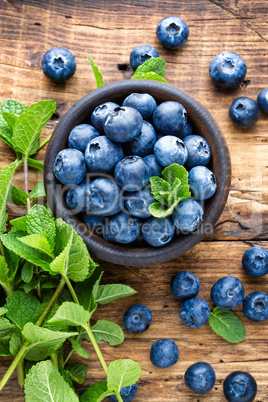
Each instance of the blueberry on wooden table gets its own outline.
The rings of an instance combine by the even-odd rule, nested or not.
[[[79,150],[82,152],[84,152],[89,141],[96,137],[100,136],[99,132],[96,128],[89,124],[82,124],[75,126],[72,130],[68,138],[68,147],[70,148],[74,148]]]
[[[141,45],[133,49],[130,55],[130,64],[133,70],[136,70],[138,66],[142,65],[144,62],[154,57],[159,57],[159,53],[158,52],[153,46],[149,45]]]
[[[141,114],[135,109],[126,105],[121,107],[117,107],[107,115],[104,124],[104,130],[106,135],[112,140],[116,142],[124,143],[132,140],[140,134],[143,124],[143,120]]]
[[[151,204],[155,202],[155,200],[152,195],[150,190],[151,189],[147,187],[145,188],[140,190],[136,192],[127,192],[125,196],[125,205],[130,214],[141,218],[147,218],[151,216],[151,213],[149,212],[149,208]]]
[[[115,179],[119,186],[123,189],[127,191],[137,191],[143,188],[148,184],[150,176],[150,169],[144,159],[138,156],[132,155],[134,156],[128,156],[123,159],[116,164],[114,174]]]
[[[76,61],[73,53],[69,50],[63,47],[56,47],[51,49],[43,56],[42,63],[42,67],[44,74],[52,80],[56,82],[64,82],[68,80],[68,79],[72,77],[76,70]]]
[[[183,138],[183,141],[187,149],[188,153],[188,157],[185,166],[187,169],[191,169],[192,167],[199,166],[206,166],[210,160],[211,156],[211,150],[209,145],[207,141],[202,137],[198,135],[190,135]]]
[[[248,274],[255,277],[259,277],[267,274],[268,272],[268,252],[265,248],[257,246],[252,246],[254,247],[249,248],[244,254],[242,258],[242,263],[243,267]]]
[[[87,206],[90,212],[95,215],[110,216],[115,214],[122,210],[123,206],[123,202],[122,195],[119,188],[116,183],[112,180],[105,178],[98,178],[90,182],[86,189],[86,200]]]
[[[208,303],[201,297],[198,296],[187,300],[183,302],[180,311],[180,317],[184,324],[192,328],[197,328],[201,327],[207,323],[209,319],[210,315],[210,309]]]
[[[189,35],[189,30],[188,26],[184,20],[178,17],[174,16],[170,16],[163,19],[158,23],[156,31],[159,40],[164,47],[172,50],[177,49],[184,45],[188,39]]]
[[[235,99],[231,105],[229,109],[229,116],[233,123],[239,127],[245,129],[252,127],[257,121],[259,117],[260,113],[260,109],[256,101],[248,97],[240,97]]]
[[[153,344],[151,348],[150,354],[150,358],[153,365],[160,368],[167,368],[172,366],[177,363],[179,356],[179,351],[177,346],[174,341],[173,341],[169,339],[160,339]]]
[[[99,136],[94,138],[89,141],[86,147],[85,154],[85,159],[89,172],[110,172],[115,166],[117,162],[123,158],[123,150],[120,144],[112,141],[105,136]]]
[[[129,333],[140,334],[144,332],[148,329],[151,324],[152,320],[152,315],[151,310],[147,307],[143,305],[133,305],[125,311],[123,318],[123,321],[125,328]]]
[[[91,123],[100,133],[104,133],[104,128],[103,128],[105,121],[107,117],[110,112],[114,111],[115,108],[119,107],[119,105],[113,102],[105,102],[95,108],[91,115]]]
[[[228,402],[253,402],[257,393],[257,384],[253,376],[247,372],[239,371],[234,371],[226,377],[223,385],[224,395]]]
[[[142,234],[146,242],[151,245],[155,247],[160,247],[165,245],[169,243],[174,237],[175,232],[175,228],[172,221],[169,217],[165,218],[157,218],[151,217],[143,224],[142,229]]]
[[[138,386],[139,385],[135,384],[133,385],[121,388],[120,393],[121,398],[122,396],[123,402],[131,402],[134,398],[136,394]],[[111,395],[107,397],[113,402],[118,402],[118,400],[116,396],[115,395]]]
[[[163,168],[158,162],[154,154],[152,154],[144,157],[144,161],[146,162],[150,169],[150,177],[153,176],[161,176],[161,171],[162,173]]]
[[[268,318],[268,296],[266,293],[257,291],[257,292],[250,293],[244,300],[243,303],[243,311],[247,318],[255,322],[262,322],[267,320]]]
[[[156,142],[154,146],[154,153],[158,162],[164,167],[170,166],[171,164],[176,163],[180,165],[184,165],[186,161],[188,156],[188,152],[186,147],[183,141],[179,138],[175,136],[171,135],[165,135]]]
[[[211,292],[211,297],[214,303],[219,307],[223,309],[233,309],[239,306],[243,302],[244,298],[244,288],[242,282],[238,278],[231,276],[227,276],[219,279],[213,286]]]
[[[153,113],[157,106],[155,99],[150,95],[146,93],[133,93],[129,95],[128,95],[123,102],[123,106],[129,106],[138,110],[142,117],[146,120],[152,117]]]
[[[53,167],[53,171],[57,179],[63,184],[68,185],[72,185],[81,183],[84,178],[86,174],[86,165],[84,156],[82,152],[76,149],[64,149],[57,154]]]
[[[198,394],[206,394],[212,389],[214,385],[216,380],[216,376],[214,371],[212,367],[209,363],[205,362],[197,362],[188,368],[185,373],[185,383],[188,388],[194,392]]]
[[[198,201],[189,198],[180,202],[176,208],[172,216],[173,222],[176,228],[183,232],[191,232],[197,229],[197,228],[201,223],[203,219],[204,212],[202,207]]]
[[[187,114],[186,110],[183,105],[178,102],[174,101],[167,101],[160,104],[155,110],[153,114],[153,122],[156,129],[161,133],[167,135],[174,135],[180,137],[184,131],[187,123]]]
[[[259,94],[257,100],[258,104],[260,108],[264,113],[268,113],[268,88],[264,88]]]
[[[182,301],[195,297],[199,293],[200,287],[200,282],[197,276],[192,273],[188,271],[180,271],[173,276],[171,280],[171,291],[175,298]]]
[[[246,64],[242,58],[237,54],[233,52],[223,52],[216,55],[212,61],[211,61],[209,69],[210,76],[214,84],[220,87],[227,88],[232,88],[237,86],[244,80],[246,73]]]
[[[140,231],[140,223],[139,219],[128,214],[123,212],[121,212],[116,215],[110,217],[106,219],[103,228],[103,236],[106,241],[110,242],[114,242],[126,244],[130,243],[134,241],[139,237]]]

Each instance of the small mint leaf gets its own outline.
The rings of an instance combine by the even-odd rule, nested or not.
[[[96,80],[97,88],[104,86],[104,82],[103,77],[101,73],[93,60],[89,54],[87,54],[87,57],[88,59],[94,74]]]
[[[136,294],[137,292],[129,286],[121,284],[109,284],[105,285],[102,285],[98,286],[95,302],[99,304],[107,304],[113,301]]]
[[[34,205],[30,210],[28,214],[28,218],[26,223],[27,225],[27,231],[29,235],[41,235],[45,237],[50,245],[52,251],[54,249],[55,243],[56,230],[55,219],[45,207],[40,205]]]
[[[173,186],[174,181],[177,179],[179,179],[181,183],[179,184],[183,185],[188,184],[188,173],[186,169],[182,166],[178,164],[174,163],[167,167],[162,171],[162,175],[165,180],[172,186]]]
[[[26,110],[27,107],[21,103],[15,100],[9,99],[7,99],[0,104],[0,113],[4,113],[3,112],[7,113],[11,113],[17,117]]]
[[[12,113],[2,112],[2,115],[7,124],[13,129],[15,125],[17,118],[17,116]]]
[[[53,259],[53,255],[51,249],[51,247],[47,239],[41,234],[32,234],[34,235],[30,235],[23,237],[19,238],[18,240],[24,244],[42,253],[46,254]]]
[[[155,58],[151,58],[138,67],[135,72],[133,77],[131,77],[135,79],[138,76],[143,73],[155,73],[160,76],[163,77],[165,73],[166,62],[163,58],[157,57]]]
[[[44,167],[44,166],[43,162],[40,161],[34,158],[28,158],[27,160],[28,166],[33,167],[40,171],[43,171]]]
[[[172,214],[173,213],[176,206],[176,204],[170,205],[172,206],[168,208],[163,206],[163,205],[158,202],[151,204],[149,208],[149,211],[152,215],[153,216],[157,218],[163,218],[168,216]]]
[[[97,322],[91,329],[97,343],[101,341],[103,341],[107,342],[112,346],[113,346],[121,344],[124,340],[124,334],[121,328],[118,324],[109,321],[103,320],[98,320]]]
[[[5,232],[6,228],[7,215],[6,212],[6,203],[8,198],[10,186],[11,186],[11,181],[14,174],[15,170],[18,165],[18,161],[14,162],[8,166],[4,167],[0,172],[0,235]]]
[[[71,343],[72,347],[77,354],[85,358],[89,358],[90,356],[89,352],[88,352],[83,348],[79,344],[74,338],[70,338],[69,340]]]
[[[100,402],[107,396],[113,394],[107,390],[107,382],[105,381],[101,381],[99,382],[94,384],[87,388],[80,398],[80,402]]]
[[[151,188],[151,192],[154,198],[162,204],[164,205],[168,205],[167,196],[170,192],[171,191],[171,187],[169,183],[162,178],[161,178],[157,176],[154,176],[150,178]]]
[[[11,184],[8,195],[7,199],[7,203],[8,202],[18,206],[26,206],[27,202],[28,195],[25,192],[25,191],[16,187]]]
[[[73,302],[64,302],[58,309],[53,317],[48,320],[48,324],[53,324],[67,326],[65,327],[72,326],[85,326],[89,323],[90,316],[89,312],[85,310],[82,306]]]
[[[13,227],[21,231],[23,231],[27,232],[27,225],[28,215],[27,215],[11,220],[10,223]]]
[[[86,374],[88,368],[87,365],[86,365],[79,363],[73,363],[65,366],[65,369],[68,373],[72,381],[73,381],[81,385],[82,384],[83,384],[85,380]]]
[[[224,339],[230,343],[239,343],[245,340],[246,334],[245,328],[242,322],[233,312],[229,310],[225,310],[215,306],[214,311],[210,313],[209,323],[213,331]]]
[[[138,75],[131,77],[131,79],[146,79],[150,80],[159,81],[164,83],[168,83],[167,82],[164,78],[157,74],[153,72],[150,72],[146,73],[142,73]]]
[[[120,392],[121,388],[133,385],[139,380],[142,371],[138,363],[134,361],[129,359],[123,360],[118,360],[111,362],[108,368],[107,379],[107,386],[108,390],[112,391],[116,391]]]
[[[21,270],[21,277],[24,282],[27,283],[31,282],[31,281],[33,277],[33,273],[34,265],[28,262],[25,262]]]
[[[44,184],[43,182],[39,182],[29,194],[29,197],[33,200],[34,200],[39,197],[46,197],[45,188],[44,189]]]
[[[43,308],[39,302],[34,296],[18,291],[14,291],[7,297],[5,307],[8,310],[6,314],[7,317],[22,330],[25,324],[30,323],[35,323],[43,312]]]

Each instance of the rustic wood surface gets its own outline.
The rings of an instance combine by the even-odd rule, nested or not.
[[[147,43],[156,47],[167,62],[166,77],[169,83],[187,92],[206,107],[212,113],[224,132],[231,154],[233,174],[232,187],[227,205],[213,233],[204,241],[183,256],[166,264],[136,268],[115,266],[104,263],[105,273],[103,283],[124,283],[134,287],[139,292],[135,296],[99,308],[93,319],[108,318],[122,326],[122,316],[126,308],[134,303],[146,304],[153,311],[153,323],[149,330],[141,335],[127,335],[123,345],[114,348],[102,343],[101,348],[108,363],[116,358],[133,358],[141,364],[143,371],[135,402],[147,401],[152,402],[224,401],[222,385],[224,379],[232,370],[246,370],[254,375],[258,384],[257,401],[268,401],[268,359],[267,336],[268,324],[253,324],[244,317],[240,307],[235,310],[246,326],[247,334],[246,342],[236,345],[229,344],[214,334],[208,325],[200,329],[192,330],[183,325],[179,318],[179,303],[174,300],[169,289],[170,277],[180,269],[188,269],[199,276],[201,283],[200,295],[210,303],[210,289],[215,281],[225,275],[232,274],[243,280],[246,294],[256,290],[268,291],[265,278],[253,279],[244,273],[241,264],[241,258],[248,246],[258,244],[268,248],[268,200],[267,125],[268,117],[262,114],[256,126],[245,132],[232,125],[228,118],[228,108],[235,97],[244,95],[256,98],[261,89],[267,86],[268,44],[268,3],[264,0],[174,0],[160,1],[142,0],[112,1],[60,0],[55,1],[35,0],[0,0],[0,101],[9,98],[17,99],[27,105],[42,99],[53,98],[57,103],[57,111],[43,133],[44,138],[74,102],[95,88],[95,82],[84,53],[89,52],[103,73],[106,83],[126,79],[132,75],[127,66],[131,49],[140,44]],[[216,54],[224,50],[235,51],[245,59],[248,69],[246,78],[239,88],[229,91],[218,90],[213,87],[208,72],[209,63]],[[54,46],[65,46],[72,50],[77,60],[77,73],[64,85],[53,84],[42,73],[41,60],[44,53]],[[155,32],[156,24],[167,15],[179,15],[189,24],[190,38],[183,48],[174,52],[165,51],[158,42]],[[197,361],[208,361],[216,371],[217,379],[214,389],[206,396],[199,396],[189,391],[184,384],[183,375],[188,366]],[[164,337],[170,338],[177,342],[180,352],[180,361],[170,369],[157,369],[149,362],[150,345],[156,340]],[[90,384],[105,377],[91,345],[86,345],[92,355],[89,361],[79,358],[89,366],[86,383],[78,388],[79,395]],[[4,389],[0,397],[0,401],[24,401],[23,391],[17,386],[15,374]],[[14,159],[12,153],[0,142],[0,168]],[[1,357],[0,376],[4,373],[12,359]],[[30,188],[42,177],[31,171]],[[14,183],[22,186],[22,175],[17,172]],[[10,213],[16,216],[20,211],[12,209]],[[38,157],[44,159],[44,149]]]

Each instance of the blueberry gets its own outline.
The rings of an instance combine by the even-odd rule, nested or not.
[[[151,217],[143,224],[142,229],[142,233],[144,238],[146,242],[155,247],[159,247],[163,246],[167,244],[172,240],[174,236],[175,230],[174,226],[170,218],[157,218]]]
[[[192,127],[189,122],[187,122],[183,129],[183,130],[180,135],[180,138],[183,139],[188,136],[192,135],[192,131],[193,131]]]
[[[125,143],[131,141],[140,134],[143,124],[143,120],[141,115],[136,109],[126,106],[114,108],[114,111],[110,112],[107,117],[104,124],[104,129],[105,133],[112,141]]]
[[[234,124],[243,129],[247,129],[253,126],[257,121],[260,114],[260,110],[258,105],[256,101],[250,98],[246,97],[239,97],[234,100],[230,107],[229,112],[229,116]]]
[[[53,171],[57,179],[63,184],[68,185],[72,185],[81,183],[84,178],[86,174],[86,165],[83,153],[76,149],[64,149],[57,154],[53,167]]]
[[[214,386],[216,379],[215,373],[213,369],[209,363],[203,362],[199,362],[192,365],[186,370],[185,375],[185,383],[188,388],[194,392],[198,394],[205,394],[209,392]]]
[[[241,83],[244,79],[246,74],[246,65],[244,61],[240,56],[233,52],[223,52],[214,57],[214,58],[211,62],[209,69],[210,76],[214,84],[220,87],[226,88],[230,88],[235,87]]]
[[[256,246],[249,248],[244,254],[242,260],[242,264],[245,270],[248,274],[252,276],[259,277],[267,274],[268,272],[268,252],[265,248],[257,246]]]
[[[95,108],[91,116],[91,123],[100,133],[104,133],[104,128],[103,128],[105,120],[110,112],[114,111],[115,108],[119,107],[119,105],[113,102],[105,102]]]
[[[137,67],[141,65],[146,61],[152,58],[153,57],[159,57],[159,53],[158,52],[155,48],[150,45],[141,45],[133,49],[130,55],[130,64],[134,71]]]
[[[56,47],[51,49],[43,56],[42,63],[42,67],[44,74],[52,80],[56,82],[64,82],[72,77],[76,70],[76,61],[74,56],[72,52],[66,48],[62,47]]]
[[[150,327],[152,320],[152,315],[151,310],[147,307],[143,305],[133,305],[125,311],[123,319],[123,322],[126,330],[130,333],[139,334],[144,332]]]
[[[154,153],[158,162],[165,167],[175,163],[183,166],[186,161],[188,156],[188,152],[186,146],[180,138],[174,136],[166,135],[159,139],[155,144],[154,149]]]
[[[86,199],[86,195],[87,183],[85,179],[81,184],[68,190],[66,197],[66,203],[69,208],[75,213],[84,212],[87,210]]]
[[[114,172],[115,179],[120,187],[127,191],[137,191],[146,186],[149,181],[150,175],[150,169],[146,162],[142,158],[138,156],[128,156],[123,159],[116,164],[115,169],[115,174]]]
[[[137,239],[140,233],[140,223],[138,218],[130,216],[131,215],[121,212],[116,215],[111,217],[106,220],[103,229],[103,236],[106,241],[111,242],[115,242],[127,244],[132,242]]]
[[[146,188],[140,190],[136,192],[128,192],[125,198],[125,205],[131,215],[136,216],[142,218],[147,218],[151,216],[151,214],[149,211],[149,207],[153,202],[154,204],[155,200],[152,195],[151,192],[150,188],[146,187]]]
[[[173,276],[171,280],[171,289],[172,293],[176,299],[183,301],[194,297],[199,293],[200,287],[200,282],[197,276],[192,273],[188,271],[180,271]]]
[[[224,395],[227,401],[232,402],[253,402],[257,393],[257,383],[252,375],[246,372],[240,371],[234,371],[226,377],[223,386]]]
[[[117,162],[123,158],[123,151],[121,145],[112,141],[105,136],[100,136],[91,140],[88,144],[85,151],[85,160],[87,165],[90,172],[108,172],[112,170],[115,166]]]
[[[189,135],[191,136],[186,136],[183,140],[187,149],[188,153],[188,157],[185,166],[189,169],[196,166],[206,166],[210,160],[211,156],[211,150],[209,145],[206,140],[202,137],[197,135]]]
[[[203,209],[199,202],[192,199],[186,199],[179,203],[177,207],[172,216],[173,222],[176,227],[183,232],[191,232],[195,230],[199,226],[203,219]]]
[[[180,317],[184,324],[192,328],[198,328],[204,326],[208,322],[210,315],[210,309],[208,303],[202,298],[197,296],[193,298],[185,300],[182,304],[180,312]]]
[[[109,216],[118,213],[122,209],[123,205],[122,195],[120,192],[120,190],[114,181],[104,178],[97,178],[91,182],[87,188],[86,193],[87,205],[90,212],[95,215]]]
[[[85,223],[89,230],[99,235],[101,235],[103,231],[103,227],[105,219],[105,217],[100,215],[92,215],[89,213],[84,213],[82,217],[82,221]]]
[[[268,88],[264,88],[259,94],[257,100],[258,104],[260,108],[264,113],[268,113]]]
[[[167,101],[160,104],[155,110],[153,114],[153,121],[155,128],[163,134],[168,135],[174,135],[179,136],[184,132],[187,121],[187,113],[183,105],[178,102],[174,101]]]
[[[126,148],[129,155],[137,155],[143,157],[153,152],[153,149],[156,142],[156,134],[154,128],[149,122],[145,121],[144,121],[142,125],[141,131],[139,135],[131,141],[127,143],[126,144]]]
[[[133,400],[136,394],[138,386],[136,384],[133,385],[121,388],[120,393],[120,395],[123,400],[123,402],[129,402]],[[107,397],[113,402],[118,402],[118,400],[116,396],[115,395],[111,395]]]
[[[242,282],[238,279],[232,276],[223,277],[216,282],[212,288],[211,293],[211,297],[214,303],[219,307],[223,309],[227,309],[227,310],[236,308],[238,306],[243,302],[244,298],[244,288]]]
[[[163,19],[158,23],[156,31],[159,40],[164,47],[171,50],[179,48],[185,44],[188,38],[189,34],[189,29],[185,21],[178,17],[174,16],[170,16]]]
[[[158,163],[156,158],[155,155],[147,155],[144,159],[146,163],[147,163],[150,169],[150,177],[155,176],[160,176],[163,169],[163,167]]]
[[[124,106],[129,106],[138,110],[141,115],[142,115],[143,119],[148,120],[152,115],[157,105],[155,99],[150,95],[146,93],[132,93],[124,100],[123,105]]]
[[[100,134],[96,129],[96,128],[88,124],[81,124],[76,126],[75,126],[72,130],[68,138],[68,144],[69,148],[74,148],[79,150],[82,152],[84,152],[89,141],[94,138],[99,136]]]
[[[192,194],[199,200],[204,200],[208,199],[213,196],[216,191],[217,186],[216,181],[215,175],[207,168],[203,166],[196,166],[191,169],[188,176],[188,182],[190,186]]]
[[[172,366],[176,364],[178,360],[179,356],[179,351],[177,346],[174,341],[173,341],[169,339],[161,339],[153,343],[150,353],[150,358],[153,365],[160,368],[167,368]]]
[[[244,300],[243,305],[243,309],[244,313],[248,319],[255,322],[259,322],[266,321],[268,318],[268,296],[266,293],[260,292],[254,292],[247,295],[247,296]]]

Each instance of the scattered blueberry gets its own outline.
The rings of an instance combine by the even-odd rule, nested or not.
[[[116,214],[123,208],[123,202],[122,195],[120,192],[120,190],[114,181],[106,178],[97,178],[90,183],[87,188],[86,193],[87,205],[89,210],[92,214],[97,215],[108,216]]]
[[[215,373],[213,369],[209,363],[203,362],[199,362],[192,365],[186,370],[185,375],[185,383],[188,388],[194,392],[200,394],[205,394],[209,392],[214,386],[216,379]]]
[[[96,128],[88,124],[81,124],[74,127],[71,132],[68,139],[68,147],[80,150],[82,152],[84,152],[89,141],[94,138],[100,136],[100,134],[96,129]]]
[[[159,57],[159,53],[158,52],[155,48],[150,45],[141,45],[133,49],[130,55],[130,64],[134,71],[137,67],[141,65],[146,61],[152,58],[153,57]]]
[[[114,108],[114,111],[110,112],[107,117],[104,124],[104,129],[105,133],[112,141],[125,143],[131,141],[140,134],[143,124],[143,120],[141,115],[136,109],[126,106]]]
[[[138,386],[136,384],[133,385],[121,388],[120,393],[121,398],[122,396],[123,402],[131,402],[134,398],[136,394]],[[113,402],[118,402],[118,400],[116,396],[115,395],[111,395],[107,397]]]
[[[154,153],[158,162],[163,166],[166,167],[174,163],[176,163],[183,166],[186,161],[188,156],[188,152],[186,146],[180,138],[170,135],[166,135],[161,138],[155,143],[154,148]]]
[[[43,56],[42,63],[42,67],[44,74],[52,80],[56,82],[64,82],[72,77],[76,70],[76,61],[74,56],[72,52],[66,48],[62,47],[56,47],[51,49]]]
[[[209,145],[206,140],[202,137],[197,135],[189,135],[191,136],[186,136],[183,140],[187,149],[188,153],[188,157],[185,165],[187,169],[191,169],[192,167],[199,166],[206,166],[208,163],[211,157],[211,150]]]
[[[144,332],[148,329],[151,324],[152,320],[152,315],[151,310],[147,307],[143,305],[133,305],[125,311],[123,318],[123,322],[126,330],[130,333],[139,334]]]
[[[163,19],[158,23],[156,31],[159,40],[164,47],[171,50],[179,48],[185,44],[188,38],[189,34],[189,29],[185,21],[178,17],[170,16]]]
[[[154,128],[149,122],[145,121],[144,121],[142,125],[141,131],[139,135],[131,141],[127,143],[126,144],[127,153],[130,155],[137,155],[143,157],[153,152],[153,149],[156,142],[156,134]]]
[[[242,264],[245,270],[248,274],[252,276],[259,277],[267,274],[268,272],[268,252],[265,248],[257,246],[256,246],[249,248],[244,254],[242,260]]]
[[[231,105],[229,111],[229,115],[233,123],[239,127],[245,129],[252,127],[257,121],[260,114],[260,110],[258,105],[256,101],[250,98],[246,97],[240,97],[235,99]]]
[[[195,200],[189,198],[179,203],[177,207],[172,216],[174,225],[182,232],[191,232],[195,230],[199,226],[203,219],[203,209],[199,202]]]
[[[81,183],[84,178],[86,174],[86,165],[83,153],[76,149],[64,149],[58,153],[54,162],[53,171],[57,179],[63,184],[68,185],[72,185]]]
[[[240,371],[234,371],[226,377],[223,386],[224,395],[227,401],[232,402],[253,402],[257,393],[257,383],[252,375],[246,372]]]
[[[244,300],[243,305],[243,309],[244,313],[248,319],[255,322],[259,322],[266,321],[268,318],[268,296],[266,293],[260,292],[254,292],[247,295],[247,296]]]
[[[199,293],[200,287],[200,282],[197,276],[192,273],[188,271],[180,271],[173,276],[171,282],[171,289],[172,293],[176,299],[183,301],[194,297]]]
[[[112,170],[115,166],[117,162],[123,158],[123,151],[121,145],[112,141],[105,136],[99,136],[89,141],[85,151],[85,160],[88,167],[89,172],[108,172]]]
[[[257,100],[258,104],[260,108],[264,113],[268,113],[268,88],[264,88],[259,94]]]
[[[119,107],[119,105],[113,102],[105,102],[95,108],[91,116],[91,124],[101,133],[105,132],[103,127],[107,117],[110,112],[114,111],[115,108]]]
[[[207,168],[203,166],[196,166],[191,169],[188,176],[188,181],[192,193],[196,198],[200,200],[204,200],[208,199],[213,196],[216,191],[217,185],[215,176],[212,171]]]
[[[90,230],[99,235],[102,235],[104,222],[105,221],[105,217],[100,215],[92,215],[89,213],[84,213],[82,219],[83,221]]]
[[[152,116],[155,109],[157,105],[155,99],[150,95],[146,93],[132,93],[124,100],[123,105],[124,106],[129,106],[139,111],[139,112],[142,116],[144,120],[148,120]]]
[[[116,181],[121,188],[127,191],[137,191],[144,187],[148,184],[150,176],[150,169],[146,162],[141,157],[137,156],[128,156],[123,159],[116,164],[114,176]]]
[[[103,229],[103,236],[106,241],[113,242],[123,243],[125,244],[130,243],[137,239],[140,233],[140,223],[138,218],[130,216],[131,215],[121,212],[116,215],[106,219]]]
[[[183,105],[178,102],[174,101],[167,101],[160,104],[155,110],[153,114],[153,121],[155,128],[163,134],[168,135],[172,135],[179,136],[184,132],[187,121],[187,113]]]
[[[179,356],[179,351],[177,346],[174,341],[173,341],[169,339],[160,339],[153,344],[151,348],[150,354],[150,358],[153,365],[160,368],[167,368],[172,366],[176,364],[178,360]]]
[[[173,224],[170,218],[158,218],[152,217],[145,222],[142,227],[142,233],[144,238],[146,242],[155,247],[160,247],[164,245],[169,243],[173,238],[175,233],[175,229]]]
[[[185,300],[182,304],[180,312],[180,317],[184,324],[192,328],[198,328],[204,326],[208,322],[210,315],[210,309],[208,303],[202,298],[197,296],[193,298]]]
[[[153,202],[154,204],[155,200],[152,195],[150,190],[151,189],[147,187],[145,188],[140,190],[136,192],[128,192],[125,197],[125,203],[126,207],[130,213],[131,215],[136,216],[142,218],[147,218],[151,216],[151,214],[149,211],[149,207]]]
[[[150,177],[155,176],[160,176],[163,169],[163,167],[158,163],[156,158],[155,155],[147,155],[144,159],[146,163],[147,163],[150,169]]]
[[[75,213],[85,212],[87,210],[86,197],[86,195],[87,183],[85,179],[81,184],[68,190],[66,197],[66,203],[69,208]]]
[[[246,65],[244,61],[240,56],[233,52],[223,52],[214,57],[214,58],[211,62],[209,69],[210,76],[214,84],[220,87],[227,88],[231,88],[236,86],[240,84],[244,80],[246,73]]]
[[[216,282],[212,288],[211,293],[211,297],[214,303],[219,307],[223,309],[234,309],[242,303],[244,299],[244,288],[242,282],[238,279],[232,276],[228,276],[221,278]]]

